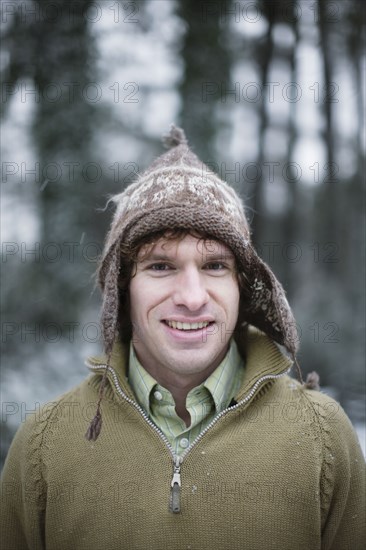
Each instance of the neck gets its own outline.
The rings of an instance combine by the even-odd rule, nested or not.
[[[177,414],[185,423],[188,428],[191,421],[189,412],[186,407],[186,399],[188,394],[190,390],[188,389],[170,386],[172,387],[167,388],[172,395],[175,402],[175,409]]]
[[[165,376],[165,373],[160,371],[155,372],[155,369],[149,369],[149,366],[143,365],[145,369],[157,382],[157,383],[165,388],[171,393],[176,405],[175,409],[178,416],[186,423],[187,427],[190,425],[190,416],[186,408],[186,399],[189,392],[194,388],[202,384],[215,369],[216,365],[211,366],[201,373],[192,376],[186,377],[173,373],[168,373],[168,376]]]
[[[139,351],[135,348],[135,352],[138,359],[146,371],[156,380],[158,384],[167,389],[171,394],[176,404],[175,408],[178,416],[183,419],[188,427],[190,423],[190,416],[186,408],[186,399],[188,394],[191,390],[204,382],[219,365],[227,353],[227,349],[224,349],[220,356],[210,365],[200,372],[194,373],[190,373],[185,375],[180,372],[173,371],[167,368],[163,368],[149,361],[144,361],[144,357],[140,356]]]

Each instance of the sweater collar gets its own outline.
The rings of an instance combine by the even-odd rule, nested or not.
[[[282,353],[276,344],[266,335],[254,327],[250,326],[247,335],[245,365],[244,374],[241,386],[236,397],[236,401],[240,401],[260,378],[269,375],[277,375],[283,373],[288,370],[292,363],[291,359]],[[120,342],[116,342],[113,347],[110,361],[110,365],[117,375],[120,385],[131,399],[135,400],[135,397],[129,385],[127,376],[129,352],[129,344],[124,344]],[[101,373],[107,362],[106,355],[89,358],[87,362],[94,369],[100,367]]]
[[[271,375],[278,375],[288,371],[293,362],[290,358],[285,355],[273,341],[265,334],[254,327],[250,326],[247,333],[246,348],[246,366],[241,387],[236,398],[236,402],[242,400],[248,392],[260,378]]]

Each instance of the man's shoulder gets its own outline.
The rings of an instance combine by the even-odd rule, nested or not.
[[[319,437],[327,447],[335,447],[339,450],[353,448],[359,450],[360,447],[357,435],[351,422],[348,416],[339,402],[324,391],[310,388],[287,375],[276,381],[274,392],[274,398],[277,399],[286,414],[286,419],[293,419],[297,424],[308,423],[313,429],[314,433],[318,433]]]
[[[306,384],[301,383],[296,379],[287,374],[276,380],[275,388],[278,398],[286,402],[296,402],[301,403],[302,407],[310,413],[311,412],[321,416],[325,420],[330,421],[338,418],[340,422],[350,422],[344,410],[338,401],[321,388],[311,388]]]
[[[86,427],[87,410],[89,406],[90,417],[92,408],[95,408],[96,398],[96,392],[93,386],[93,381],[94,375],[86,377],[82,382],[55,398],[28,412],[23,417],[12,442],[12,446],[16,445],[29,448],[36,447],[40,448],[46,440],[49,432],[54,433],[58,430],[69,429],[74,423],[78,424],[83,418]]]
[[[94,385],[96,375],[91,374],[82,380],[81,382],[55,398],[41,405],[38,415],[33,415],[33,422],[44,422],[51,421],[63,414],[69,410],[76,410],[90,402],[96,403],[96,395]]]

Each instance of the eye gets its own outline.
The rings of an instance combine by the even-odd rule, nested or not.
[[[205,265],[205,269],[212,270],[216,271],[226,269],[227,267],[226,265],[220,262],[212,262]]]
[[[161,262],[162,263],[155,263],[148,266],[148,270],[149,269],[153,271],[166,271],[170,269],[171,269],[169,265]]]

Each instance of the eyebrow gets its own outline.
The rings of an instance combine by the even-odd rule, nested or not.
[[[152,252],[152,253],[146,255],[142,258],[137,260],[138,263],[141,264],[147,263],[153,261],[157,262],[160,261],[162,262],[167,261],[173,261],[173,258],[162,253],[156,253]]]
[[[202,253],[202,257],[203,257],[207,260],[211,261],[226,260],[231,260],[235,261],[235,257],[233,253],[229,252],[222,252],[224,253],[209,254],[211,253],[203,254]]]
[[[136,261],[140,264],[143,264],[153,262],[170,262],[175,261],[175,257],[169,256],[163,253],[156,253],[152,252],[152,253],[145,256],[141,259]],[[224,261],[222,260],[231,261],[235,261],[235,257],[233,253],[229,252],[224,252],[222,253],[218,253],[214,254],[210,253],[205,254],[201,254],[201,258],[205,261]]]

